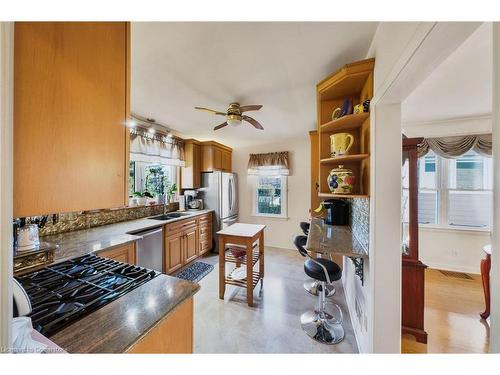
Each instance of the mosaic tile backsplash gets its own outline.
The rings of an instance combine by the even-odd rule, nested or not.
[[[357,239],[365,249],[368,253],[369,245],[369,210],[370,202],[369,198],[350,198],[351,208],[350,224],[353,233]]]
[[[162,214],[164,210],[164,205],[153,205],[151,206],[127,207],[122,208],[101,210],[96,211],[63,213],[55,215],[50,215],[46,224],[39,232],[40,236],[50,235],[85,229],[110,224]],[[178,209],[178,203],[170,203],[166,211],[174,211]],[[29,224],[29,217],[27,221]]]

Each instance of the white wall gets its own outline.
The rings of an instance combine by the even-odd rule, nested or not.
[[[300,221],[307,221],[309,217],[310,193],[310,150],[308,134],[304,133],[302,138],[259,145],[243,148],[234,148],[233,153],[232,168],[238,174],[239,186],[239,222],[264,224],[267,226],[265,233],[265,245],[283,248],[293,248],[292,240],[294,236],[301,233],[299,226]],[[247,176],[247,166],[250,153],[257,153],[278,152],[281,151],[290,151],[291,174],[288,178],[288,219],[270,218],[252,216],[252,196],[253,192],[251,178]]]
[[[431,268],[461,272],[480,274],[480,261],[484,257],[483,246],[491,243],[490,232],[486,231],[462,230],[458,230],[439,228],[428,228],[420,226],[419,231],[419,253],[421,261]]]
[[[12,290],[13,255],[12,244],[12,193],[13,185],[12,165],[13,155],[12,150],[13,140],[12,136],[13,94],[13,43],[14,27],[12,22],[0,22],[0,165],[1,169],[0,178],[0,353],[7,350],[11,345]]]

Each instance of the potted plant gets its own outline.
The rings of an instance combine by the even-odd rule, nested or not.
[[[153,195],[146,190],[147,191],[141,192],[137,191],[133,193],[133,197],[137,199],[137,204],[140,205],[146,205],[148,197],[149,198],[153,198]]]
[[[165,188],[165,192],[166,198],[167,198],[165,203],[172,203],[174,200],[174,195],[177,190],[177,187],[175,183],[170,183],[170,181],[165,176],[165,182],[164,184]]]

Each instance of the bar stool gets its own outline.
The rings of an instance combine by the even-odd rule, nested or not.
[[[313,295],[318,296],[318,285],[319,285],[318,281],[313,279],[308,279],[303,285],[306,291]],[[327,283],[326,287],[326,297],[330,297],[334,295],[336,291],[333,285]],[[310,225],[310,223],[306,222],[300,222],[299,225],[305,235],[308,236]],[[307,252],[304,248],[305,253],[302,253],[298,244],[296,244],[294,240],[294,244],[302,256],[307,257]],[[305,242],[299,246],[303,247],[305,246],[306,242]],[[306,239],[307,242],[307,236]]]
[[[305,312],[300,317],[302,329],[313,339],[324,344],[337,344],[343,340],[345,333],[342,324],[342,312],[340,308],[337,304],[333,304],[336,316],[327,311],[326,306],[326,284],[329,284],[340,279],[342,274],[341,268],[333,261],[323,258],[311,258],[304,247],[307,240],[307,236],[297,236],[293,242],[297,244],[303,244],[301,250],[301,254],[305,253],[307,258],[304,264],[304,270],[307,275],[319,282],[318,292],[319,290],[317,309]]]

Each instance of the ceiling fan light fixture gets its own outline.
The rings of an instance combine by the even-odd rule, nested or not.
[[[227,122],[230,126],[234,126],[235,127],[240,125],[242,121],[242,117],[238,115],[230,114],[228,115],[227,116]]]

